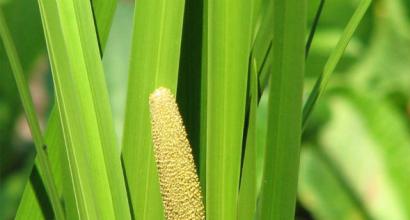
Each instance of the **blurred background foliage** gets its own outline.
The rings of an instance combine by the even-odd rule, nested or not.
[[[373,4],[349,45],[343,59],[332,78],[326,93],[319,102],[304,132],[301,157],[297,219],[410,219],[410,31],[410,0],[374,0]],[[32,165],[34,152],[28,129],[23,116],[19,97],[3,46],[0,45],[0,219],[9,219],[13,218]],[[53,102],[53,97],[46,51],[37,4],[36,0],[0,0],[0,4],[4,11],[26,74],[29,79],[34,100],[38,113],[44,124]],[[117,10],[103,60],[111,97],[111,102],[117,130],[120,137],[123,123],[133,10],[134,5],[133,1],[119,1]],[[316,35],[307,61],[305,95],[309,92],[354,10],[360,0],[328,0],[325,4]],[[267,97],[263,96],[258,111],[258,121],[264,121],[266,116]],[[319,0],[309,0],[309,21],[313,19]],[[263,146],[266,128],[258,124],[259,145]]]

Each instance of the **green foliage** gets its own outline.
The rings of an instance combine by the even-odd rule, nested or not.
[[[161,0],[156,1],[148,0],[138,1],[135,8],[132,44],[128,81],[127,102],[124,127],[124,135],[122,152],[124,164],[132,206],[136,219],[164,219],[161,197],[159,190],[159,183],[153,152],[148,101],[149,96],[157,87],[166,87],[175,93],[177,89],[178,73],[184,6],[184,1],[177,0],[173,1]]]
[[[19,106],[19,100],[10,84],[12,73],[4,49],[10,47],[13,38],[17,50],[13,52],[21,57],[21,68],[16,68],[17,59],[12,56],[10,60],[23,95],[21,100],[29,113],[37,153],[36,161],[17,213],[16,219],[49,219],[63,214],[68,219],[165,219],[153,155],[147,96],[156,88],[162,86],[169,87],[176,96],[192,146],[202,186],[207,219],[294,219],[295,212],[300,215],[296,206],[297,194],[302,206],[317,219],[409,219],[408,169],[410,162],[406,157],[410,143],[408,114],[409,92],[408,58],[410,41],[409,18],[402,0],[381,0],[372,5],[370,0],[301,1],[266,0],[248,1],[140,0],[134,4],[121,2],[113,19],[117,1],[39,0],[40,12],[22,13],[21,19],[31,24],[25,28],[12,13],[27,10],[19,0],[3,3],[7,22],[12,34],[1,44],[0,59],[2,70],[0,85],[0,120],[9,121],[7,127],[11,130],[19,113],[9,110]],[[27,88],[32,63],[44,49],[42,29],[45,35],[57,103],[49,117],[43,141]],[[1,182],[0,202],[9,201],[7,192],[21,190],[26,173]],[[42,171],[44,155],[48,161],[51,175]],[[11,131],[0,142],[10,145]],[[33,42],[23,38],[33,31]],[[299,150],[301,154],[301,167],[298,179]],[[10,218],[10,214],[1,213],[0,218]],[[60,205],[64,213],[52,209]],[[47,145],[46,151],[41,149],[42,141]],[[48,189],[55,184],[54,194]],[[302,150],[299,143],[303,133]],[[119,145],[116,135],[123,139]],[[37,7],[31,0],[28,5]]]
[[[303,80],[305,61],[305,35],[306,5],[306,1],[274,1],[274,6],[273,31],[275,35],[272,44],[272,55],[273,59],[269,95],[269,101],[268,108],[269,114],[267,119],[268,127],[265,155],[265,160],[262,189],[261,194],[261,211],[260,215],[262,219],[292,219],[295,211],[297,181],[299,162],[299,150],[301,134],[301,114],[302,102]]]
[[[312,208],[319,219],[350,219],[349,215],[358,219],[383,219],[387,218],[402,219],[408,219],[408,188],[404,186],[405,182],[409,181],[407,177],[409,160],[405,156],[409,150],[410,138],[403,119],[388,101],[377,98],[371,98],[356,94],[345,94],[343,95],[333,95],[329,101],[332,114],[332,119],[325,125],[328,129],[320,134],[317,146],[307,146],[306,154],[302,159],[303,169],[301,173],[301,180],[300,191],[302,199],[307,205]],[[310,175],[311,169],[318,169],[317,175]],[[362,160],[365,154],[366,159]]]
[[[10,31],[11,36],[15,44],[16,49],[19,56],[22,67],[26,76],[30,76],[37,59],[45,51],[45,47],[38,8],[35,1],[6,1],[0,4],[2,9]],[[5,176],[13,166],[13,158],[21,156],[29,152],[20,152],[12,147],[14,127],[18,117],[22,110],[21,104],[17,90],[16,84],[14,82],[12,71],[7,56],[4,45],[0,43],[0,130],[0,146],[2,150],[0,157],[0,176]],[[29,40],[26,36],[30,36]],[[17,14],[20,16],[15,16]]]
[[[241,157],[245,111],[248,62],[251,43],[251,17],[253,8],[249,1],[232,1],[208,0],[207,5],[207,26],[204,31],[206,35],[206,71],[207,106],[206,113],[207,122],[206,127],[206,213],[208,219],[236,219]]]
[[[0,8],[0,36],[5,47],[19,92],[23,105],[31,132],[38,157],[37,161],[39,172],[43,173],[45,189],[51,202],[56,218],[64,219],[64,215],[62,207],[59,201],[56,185],[54,181],[50,162],[45,149],[45,142],[40,130],[40,125],[34,109],[34,105],[29,91],[29,87],[25,79],[22,68],[14,43],[11,38],[11,35],[7,26],[2,10]]]
[[[257,146],[256,123],[257,117],[258,95],[258,84],[257,73],[255,69],[251,69],[248,94],[249,100],[248,126],[244,135],[246,135],[245,150],[244,154],[241,178],[238,199],[238,219],[253,219],[255,215],[256,211],[257,201],[258,197],[257,176],[256,169],[257,171]]]
[[[302,169],[300,175],[299,196],[304,205],[319,219],[408,219],[408,190],[403,184],[408,181],[403,173],[407,173],[410,162],[406,158],[409,141],[408,133],[409,123],[407,109],[409,97],[407,68],[409,68],[408,55],[409,40],[408,26],[408,18],[403,10],[405,1],[395,0],[391,1],[379,1],[373,5],[373,14],[366,14],[365,21],[368,26],[360,29],[373,27],[370,38],[362,33],[353,39],[356,45],[347,49],[347,53],[352,57],[355,63],[351,68],[347,68],[346,62],[342,62],[341,68],[336,69],[337,73],[330,88],[330,95],[323,96],[322,112],[313,113],[312,121],[307,124],[306,131],[309,135],[306,141],[307,145],[302,156]],[[322,125],[315,128],[312,124],[318,124],[319,119]],[[326,110],[328,117],[321,116]]]
[[[371,0],[363,0],[359,5],[356,10],[346,27],[336,46],[335,50],[332,52],[323,69],[323,71],[319,77],[303,109],[303,126],[305,126],[307,122],[309,116],[317,100],[324,92],[329,81],[331,75],[334,71],[346,48],[349,42],[368,8],[370,6]]]
[[[44,135],[45,137],[45,144],[47,147],[47,154],[50,161],[54,179],[57,189],[59,197],[64,196],[66,203],[65,210],[74,210],[68,198],[74,198],[69,194],[74,193],[73,190],[63,186],[65,177],[62,170],[69,170],[62,166],[67,166],[67,162],[62,147],[64,145],[64,141],[60,123],[58,119],[58,111],[53,111],[49,118],[50,123]],[[32,171],[29,182],[26,185],[15,219],[47,219],[53,217],[50,207],[50,205],[44,192],[41,179],[45,179],[44,173],[39,173],[37,169],[38,165],[36,160],[36,164]],[[76,213],[72,213],[66,217],[68,218],[74,217]]]
[[[97,37],[95,30],[90,3],[75,1],[65,1],[62,5],[51,2],[44,3],[40,1],[40,8],[42,13],[47,41],[52,64],[54,84],[56,89],[57,105],[59,109],[64,135],[67,156],[69,163],[70,176],[74,189],[77,209],[80,218],[112,218],[116,217],[125,219],[129,218],[129,211],[123,176],[121,170],[120,157],[115,138],[107,92],[99,53]],[[81,98],[74,100],[75,94],[81,94]],[[46,19],[50,17],[56,20]]]

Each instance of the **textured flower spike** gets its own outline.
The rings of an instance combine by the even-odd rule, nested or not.
[[[194,162],[190,145],[175,99],[170,90],[163,88],[159,88],[150,95],[150,106],[151,116],[152,134],[154,145],[154,152],[159,175],[160,187],[166,218],[168,220],[200,220],[205,219],[204,206],[203,206],[200,186]]]

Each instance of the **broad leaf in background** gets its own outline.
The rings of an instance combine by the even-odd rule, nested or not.
[[[353,198],[342,182],[348,183],[348,188],[352,188],[362,205],[369,204],[365,208],[375,219],[409,219],[408,197],[410,193],[404,183],[409,183],[408,174],[408,169],[410,162],[404,155],[409,154],[409,122],[407,113],[409,80],[408,70],[410,66],[406,61],[410,45],[408,27],[409,21],[404,12],[403,1],[397,0],[391,1],[378,1],[374,8],[380,13],[374,13],[375,34],[370,40],[370,47],[363,56],[363,61],[359,63],[346,74],[336,79],[341,80],[346,78],[348,82],[342,85],[356,91],[354,96],[332,97],[331,107],[337,104],[338,107],[332,107],[332,126],[326,126],[321,133],[322,141],[327,140],[325,144],[314,143],[315,147],[322,147],[327,155],[332,155],[331,160],[336,159],[335,165],[341,173],[335,175],[334,171],[320,160],[315,151],[305,150],[309,156],[302,156],[302,169],[300,182],[300,197],[306,206],[319,219],[347,219],[335,213],[344,211],[342,207],[352,207],[344,210],[348,213],[357,211],[362,213]],[[343,181],[337,180],[336,175],[346,176]],[[363,220],[364,215],[359,213],[355,216]],[[326,177],[317,178],[323,172]],[[345,165],[354,163],[354,167]],[[369,178],[364,181],[362,175]],[[355,149],[346,152],[350,147]],[[313,157],[319,161],[308,159]],[[313,170],[319,170],[317,175]],[[331,184],[325,188],[326,183]]]
[[[148,96],[157,88],[162,86],[168,88],[175,94],[177,89],[179,60],[184,10],[184,0],[140,0],[136,2],[134,14],[134,22],[128,83],[127,101],[122,148],[123,159],[133,211],[135,219],[163,219],[164,215],[161,197],[159,190],[159,183],[155,161],[153,157],[153,147],[151,134]]]
[[[302,146],[301,157],[301,162],[299,190],[299,195],[305,207],[311,211],[316,220],[329,219],[338,220],[364,220],[365,216],[355,204],[352,199],[338,180],[333,172],[316,152],[313,148],[318,146]]]
[[[329,100],[332,116],[332,120],[325,126],[326,130],[322,133],[317,147],[324,151],[334,163],[348,185],[358,197],[364,209],[368,211],[371,217],[377,219],[409,219],[407,211],[409,205],[408,201],[409,189],[403,185],[410,181],[409,175],[410,160],[406,155],[410,154],[410,137],[404,122],[400,115],[389,103],[380,98],[363,97],[358,95],[334,95]],[[317,173],[335,171],[325,163],[321,162],[320,157],[314,150],[309,150],[310,156],[304,157],[304,168],[301,173],[300,196],[305,205],[311,208],[315,215],[321,219],[346,219],[331,210],[341,210],[340,203],[350,207],[351,211],[356,210],[358,216],[363,217],[363,213],[355,203],[351,194],[335,176],[325,174],[327,183],[322,183],[322,176],[313,172],[314,167],[320,169]],[[308,157],[319,157],[319,161],[312,161]],[[326,200],[327,205],[323,206]]]
[[[359,91],[366,93],[370,92],[376,95],[384,96],[393,94],[392,99],[401,98],[394,95],[404,96],[403,98],[408,100],[410,97],[409,87],[410,89],[410,76],[409,72],[410,64],[410,20],[406,15],[404,3],[407,0],[384,0],[378,1],[375,5],[375,10],[379,11],[383,11],[384,14],[375,13],[374,21],[377,25],[375,26],[374,35],[370,42],[371,44],[362,61],[351,70],[351,76],[348,81]]]

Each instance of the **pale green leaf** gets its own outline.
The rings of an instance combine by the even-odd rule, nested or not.
[[[353,211],[358,219],[409,219],[409,190],[406,183],[410,181],[408,176],[410,161],[407,156],[410,152],[410,136],[403,119],[394,107],[387,101],[379,97],[371,97],[350,93],[335,95],[329,98],[330,109],[332,113],[332,117],[325,129],[320,135],[319,143],[320,151],[324,152],[325,158],[313,150],[314,157],[319,157],[320,161],[312,161],[303,169],[315,169],[319,172],[327,172],[326,177],[302,170],[301,176],[301,199],[321,219],[344,219],[336,212],[340,212],[341,206],[348,207],[347,215]],[[325,177],[328,188],[323,188],[319,182],[323,182]],[[320,205],[326,203],[326,207]]]
[[[124,181],[121,170],[120,156],[116,143],[108,98],[98,46],[90,2],[68,0],[61,2],[39,2],[48,47],[50,56],[58,106],[60,114],[65,138],[67,156],[69,161],[70,175],[74,188],[77,208],[80,218],[96,218],[100,217],[109,218],[116,216],[125,219],[129,218],[129,212]]]
[[[251,45],[253,4],[249,1],[208,0],[205,7],[207,12],[205,30],[206,59],[204,57],[206,76],[206,163],[206,213],[207,219],[219,219],[232,220],[237,219],[237,206],[239,183],[245,110],[248,72],[248,63]]]
[[[238,198],[238,219],[241,220],[255,219],[257,200],[258,196],[257,183],[257,143],[256,126],[257,108],[259,99],[258,94],[258,85],[257,70],[255,64],[250,71],[249,94],[249,110],[247,118],[248,118],[248,125],[245,131],[248,131],[243,135],[246,135],[246,142],[242,168],[241,175],[240,186]]]
[[[77,208],[75,202],[75,198],[73,186],[70,181],[61,181],[62,178],[66,179],[70,179],[67,159],[63,145],[64,143],[60,121],[60,117],[58,115],[58,111],[55,106],[52,111],[51,116],[49,120],[47,132],[45,136],[46,141],[54,176],[57,182],[61,182],[64,184],[58,184],[57,187],[59,194],[64,199],[66,215],[68,219],[78,218]],[[38,198],[45,196],[38,193],[35,195],[32,187],[33,184],[41,188],[41,179],[31,179],[29,183],[27,183],[16,217],[18,219],[26,219],[28,215],[32,219],[43,219],[49,217],[48,209],[43,208],[47,206],[47,201],[39,201]],[[109,4],[109,1],[102,2],[98,0],[94,0],[92,5],[110,5],[113,12],[115,8],[115,2]],[[99,17],[110,24],[110,19],[112,19],[112,13],[105,13],[105,17]],[[98,35],[108,35],[109,29],[105,28],[106,29],[98,29]],[[98,7],[93,9],[94,12],[102,14],[102,12],[98,12],[103,8],[108,11],[108,7]],[[100,44],[104,44],[106,43],[100,40],[105,37],[99,37]],[[102,24],[104,22],[100,21],[96,23]]]
[[[174,94],[177,90],[178,72],[184,10],[184,0],[139,0],[135,5],[133,34],[128,82],[128,89],[122,152],[131,199],[135,219],[164,219],[162,202],[159,190],[159,182],[153,152],[150,123],[149,106],[148,96],[158,87],[168,87]]]
[[[267,120],[268,125],[263,182],[261,194],[261,206],[260,215],[262,219],[286,220],[294,218],[296,199],[298,169],[299,165],[299,153],[301,134],[301,119],[302,99],[303,81],[305,61],[304,53],[305,49],[306,1],[293,0],[285,1],[273,0],[273,33],[275,33],[274,40],[272,46],[273,59],[269,98],[269,105],[268,109],[269,113]]]
[[[42,135],[39,122],[35,110],[32,98],[30,93],[28,84],[24,76],[23,70],[13,41],[5,20],[2,9],[0,7],[0,35],[8,56],[17,86],[26,115],[27,119],[34,141],[34,143],[38,157],[38,171],[44,174],[44,181],[45,189],[49,197],[56,218],[60,219],[64,219],[64,213],[60,203],[56,184],[53,178],[51,163],[44,148],[45,148],[45,142]]]
[[[303,127],[305,127],[307,121],[317,101],[324,92],[329,81],[331,75],[335,69],[337,65],[341,59],[348,44],[366,12],[370,5],[373,0],[362,0],[351,18],[337,44],[336,47],[332,52],[327,61],[324,67],[323,71],[320,75],[303,108]]]

